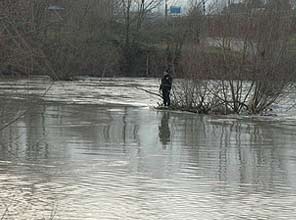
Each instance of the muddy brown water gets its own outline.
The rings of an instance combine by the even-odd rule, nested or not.
[[[39,90],[48,86],[48,82],[34,79],[29,82],[21,81],[5,83],[2,95],[5,99],[7,115],[27,111],[25,115],[0,133],[0,219],[107,219],[133,219],[212,220],[235,220],[246,219],[263,220],[296,219],[296,128],[293,120],[285,120],[262,117],[255,118],[204,116],[193,114],[163,111],[156,111],[150,107],[160,100],[133,88],[141,86],[157,91],[158,81],[153,79],[145,81],[136,79],[132,82],[123,79],[114,85],[111,81],[86,80],[75,82],[56,83],[47,97],[35,99]],[[8,120],[2,113],[2,124]],[[22,93],[20,87],[26,87]],[[35,97],[28,100],[23,97]],[[12,88],[18,86],[17,91]]]

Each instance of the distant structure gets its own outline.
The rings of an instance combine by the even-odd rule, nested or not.
[[[203,14],[206,15],[206,1],[204,0],[202,0],[202,2]]]
[[[170,7],[169,11],[170,15],[176,16],[181,15],[182,11],[181,12],[181,7],[179,6],[170,6]]]
[[[53,4],[52,4],[48,6],[47,9],[49,17],[48,18],[53,22],[61,22],[63,20],[65,8],[64,6]]]
[[[63,11],[66,9],[64,7],[57,5],[50,5],[47,9],[50,11]]]
[[[168,0],[164,0],[164,14],[166,18],[169,16],[180,16],[184,14],[186,12],[182,9],[185,7],[183,3],[182,3],[179,5],[173,5],[169,4],[169,1]]]

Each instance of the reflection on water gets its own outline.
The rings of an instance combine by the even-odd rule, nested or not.
[[[104,107],[89,105],[78,105],[36,104],[30,106],[30,111],[25,117],[0,133],[0,218],[3,212],[4,219],[51,219],[53,215],[55,219],[212,219],[296,219],[296,189],[295,185],[296,175],[296,138],[294,125],[270,121],[199,116],[194,114],[187,114],[152,110],[132,107]]]
[[[171,131],[170,133],[169,122],[170,112],[167,111],[162,113],[161,122],[160,126],[159,127],[159,137],[161,142],[164,146],[165,147],[170,141]]]

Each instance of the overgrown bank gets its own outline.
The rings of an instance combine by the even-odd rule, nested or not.
[[[17,74],[21,75],[44,74],[51,76],[55,80],[71,78],[76,75],[107,76],[153,76],[157,75],[174,62],[176,50],[180,50],[172,38],[179,30],[173,26],[177,23],[171,20],[169,24],[163,15],[156,12],[156,8],[162,3],[158,0],[152,0],[139,2],[129,0],[125,1],[95,0],[60,1],[40,0],[26,0],[22,1],[6,0],[1,2],[0,13],[0,69],[2,74]],[[179,23],[183,19],[176,19]]]
[[[280,2],[273,0],[263,2],[244,0],[221,7],[217,5],[209,6],[206,15],[202,7],[202,1],[193,1],[187,13],[182,16],[166,16],[158,11],[162,1],[158,0],[135,1],[131,0],[116,1],[104,0],[99,1],[93,0],[60,1],[59,4],[49,0],[26,0],[22,1],[4,0],[0,9],[1,20],[0,49],[0,70],[3,75],[16,74],[26,76],[33,74],[45,74],[56,80],[72,79],[79,75],[106,77],[131,76],[160,76],[165,69],[170,68],[175,78],[183,78],[181,84],[176,85],[174,92],[174,103],[176,108],[192,110],[204,113],[215,111],[226,114],[243,112],[258,113],[264,111],[280,99],[295,79],[295,53],[292,51],[295,21],[292,1],[284,0]],[[215,2],[225,5],[222,0]]]

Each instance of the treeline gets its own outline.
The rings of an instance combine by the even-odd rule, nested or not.
[[[58,0],[1,0],[0,5],[0,70],[2,74],[19,74],[23,75],[38,74],[50,75],[54,79],[69,79],[77,75],[106,76],[157,76],[168,68],[178,77],[193,76],[202,79],[235,79],[240,78],[249,79],[255,76],[266,78],[262,73],[272,66],[272,70],[290,76],[293,54],[289,48],[293,48],[294,12],[294,2],[290,0],[243,0],[238,3],[226,0],[213,1],[199,0],[192,0],[185,14],[179,16],[165,15],[162,0]],[[203,3],[207,3],[205,9]]]
[[[104,77],[109,76],[159,76],[166,69],[182,80],[174,82],[173,99],[173,106],[177,108],[202,113],[217,112],[226,114],[231,113],[259,113],[267,110],[275,103],[280,101],[294,85],[295,77],[296,40],[295,29],[295,0],[243,0],[239,1],[223,0],[214,1],[192,0],[185,14],[177,17],[161,11],[163,1],[159,0],[50,0],[1,0],[0,5],[0,70],[2,75],[19,75],[46,74],[57,80],[73,79],[76,75],[84,75]]]
[[[270,110],[275,103],[279,103],[286,98],[290,92],[295,92],[295,38],[293,32],[295,24],[293,1],[286,0],[276,1],[245,0],[238,3],[232,3],[222,9],[221,13],[207,17],[207,33],[209,37],[203,42],[190,43],[190,47],[182,53],[181,66],[183,80],[179,82],[174,91],[174,105],[177,108],[202,113],[221,113],[225,114],[240,113],[246,113],[257,114]]]
[[[155,76],[174,63],[180,46],[175,43],[175,33],[180,33],[182,30],[175,26],[178,22],[169,23],[162,13],[158,12],[162,0],[146,0],[142,1],[130,0],[77,0],[73,1],[67,0],[56,1],[46,0],[1,0],[0,5],[0,69],[3,74],[9,74],[13,73],[26,75],[33,74],[48,74],[54,79],[67,79],[77,75],[108,76]]]

